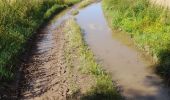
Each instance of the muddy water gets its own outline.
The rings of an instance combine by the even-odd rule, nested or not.
[[[45,25],[47,26],[43,28],[44,29],[40,31],[43,31],[42,34],[38,34],[40,35],[36,37],[40,38],[37,43],[37,51],[35,52],[41,53],[48,52],[53,46],[54,48],[54,42],[55,42],[53,34],[54,34],[54,32],[56,29],[58,27],[62,24],[64,24],[62,23],[72,17],[71,12],[72,10],[76,9],[76,6],[73,6],[70,10],[69,8],[64,11],[63,11],[58,15],[53,18],[48,24],[49,25]]]
[[[158,76],[153,73],[150,67],[152,65],[149,60],[144,59],[141,55],[141,54],[138,50],[131,47],[124,43],[119,41],[119,39],[115,38],[113,34],[120,34],[117,32],[113,32],[108,26],[103,14],[101,6],[101,3],[96,3],[84,9],[80,10],[79,14],[76,17],[78,23],[83,30],[85,34],[85,39],[90,47],[94,53],[102,62],[105,70],[111,74],[114,81],[116,81],[121,88],[121,92],[124,97],[128,100],[170,100],[170,94],[168,94],[168,88],[163,85],[162,81]],[[125,37],[122,37],[123,41]]]

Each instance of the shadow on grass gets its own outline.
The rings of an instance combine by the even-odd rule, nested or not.
[[[100,85],[98,87],[94,87],[90,90],[92,91],[90,91],[85,94],[81,93],[81,91],[79,90],[74,93],[73,94],[68,96],[67,99],[70,100],[122,100],[124,99],[120,96],[119,92],[118,94],[115,90],[108,90],[103,88],[106,86]]]
[[[170,48],[166,50],[162,50],[159,54],[158,56],[159,58],[159,62],[156,66],[156,72],[164,78],[165,78],[166,83],[169,85],[170,85]]]

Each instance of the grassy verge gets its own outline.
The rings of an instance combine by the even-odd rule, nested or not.
[[[85,7],[96,1],[97,0],[84,0],[79,4],[78,8],[80,9]]]
[[[83,2],[82,0],[78,6],[78,9],[72,11],[71,14],[75,16],[76,15],[80,12],[77,10],[79,10],[86,7],[91,4],[97,1],[98,0],[83,0]]]
[[[76,60],[76,65],[82,73],[89,75],[93,77],[94,77],[96,84],[91,88],[87,94],[83,94],[83,97],[80,97],[84,100],[120,100],[120,96],[117,92],[115,87],[112,82],[111,78],[103,71],[101,67],[96,61],[91,50],[90,51],[83,39],[83,35],[80,28],[73,18],[71,19],[66,22],[66,26],[64,30],[65,35],[66,33],[67,46],[65,51],[66,53],[67,64],[71,67],[75,66],[73,64]]]
[[[102,5],[103,3],[103,9],[105,14],[108,19],[109,24],[110,24],[113,29],[117,29],[119,28],[124,31],[128,33],[132,36],[135,41],[137,46],[145,51],[149,53],[157,60],[158,64],[156,68],[158,73],[165,78],[169,80],[170,80],[170,13],[169,9],[160,7],[149,3],[149,0],[103,0]]]
[[[72,0],[66,1],[56,0],[1,0],[0,3],[0,51],[0,80],[11,80],[13,77],[13,73],[17,66],[16,67],[17,60],[18,62],[18,57],[21,53],[25,51],[26,45],[25,45],[29,38],[33,35],[35,30],[46,20],[43,19],[48,19],[52,14],[60,11],[66,6],[74,3],[79,1],[81,0]]]
[[[78,10],[74,10],[70,13],[75,16],[76,15],[80,12]]]

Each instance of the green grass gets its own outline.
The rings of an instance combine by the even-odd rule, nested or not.
[[[155,5],[149,3],[149,0],[103,0],[102,2],[105,15],[108,19],[109,24],[110,24],[113,29],[120,29],[126,32],[133,37],[137,46],[145,51],[150,53],[155,59],[158,63],[157,68],[156,68],[158,73],[165,78],[169,80],[170,80],[170,13],[169,9],[165,8]]]
[[[118,94],[114,85],[112,82],[111,77],[110,77],[103,71],[101,67],[96,61],[92,52],[85,43],[84,38],[83,40],[83,35],[80,28],[73,18],[71,19],[66,22],[66,26],[64,30],[65,35],[66,33],[67,46],[65,50],[66,54],[67,64],[71,67],[73,67],[73,62],[74,64],[76,60],[77,65],[76,65],[82,73],[93,76],[95,79],[96,83],[92,88],[87,94],[83,94],[82,100],[120,100],[120,95]]]
[[[44,15],[44,18],[45,20],[49,19],[53,14],[54,16],[56,12],[57,13],[68,6],[65,5],[55,4],[49,9],[48,9]]]
[[[81,1],[83,0],[63,0],[64,2],[64,4],[71,5],[72,5]],[[62,0],[58,0],[60,1]]]
[[[26,47],[26,43],[30,37],[34,34],[34,32],[44,21],[44,19],[48,19],[53,13],[58,12],[65,7],[76,2],[81,1],[79,0],[71,0],[63,2],[60,0],[0,0],[0,80],[9,80],[13,78],[13,73],[16,68],[19,68],[15,65],[18,61],[18,57],[21,53],[25,51]]]
[[[83,0],[79,5],[78,9],[79,8],[80,9],[85,7],[96,1],[97,0]]]
[[[80,12],[78,10],[74,10],[70,13],[73,15],[76,15]]]

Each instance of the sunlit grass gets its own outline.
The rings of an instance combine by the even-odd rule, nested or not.
[[[65,4],[70,5],[80,2],[82,0],[63,0]],[[60,0],[60,1],[61,1],[62,0]]]
[[[96,1],[97,0],[84,0],[79,4],[79,8],[83,8]]]
[[[74,10],[70,13],[73,15],[76,15],[80,12],[78,10]]]

